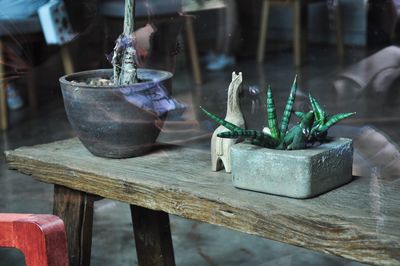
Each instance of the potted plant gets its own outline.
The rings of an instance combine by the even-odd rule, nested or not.
[[[165,87],[168,80],[172,77],[171,73],[164,71],[138,68],[138,63],[134,31],[135,0],[125,0],[124,30],[117,40],[111,58],[113,69],[101,69],[81,72],[68,75],[60,78],[60,82],[65,106],[68,118],[79,139],[90,152],[98,156],[114,158],[124,158],[142,155],[152,148],[158,136],[167,112],[176,102],[168,96],[168,91]]]
[[[264,127],[262,131],[246,130],[218,117],[202,108],[205,114],[229,130],[218,134],[222,138],[244,138],[246,142],[233,145],[231,149],[233,183],[235,187],[296,198],[309,198],[325,192],[349,182],[352,178],[352,157],[353,151],[351,139],[341,138],[336,139],[328,137],[328,128],[355,113],[344,113],[329,116],[313,96],[309,93],[309,98],[311,109],[307,112],[294,112],[293,107],[296,95],[297,85],[297,78],[295,78],[286,105],[279,128],[272,91],[268,85],[267,98],[267,113],[268,127]],[[288,130],[288,125],[293,112],[300,120],[299,123]]]

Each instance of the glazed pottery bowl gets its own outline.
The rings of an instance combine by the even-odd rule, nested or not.
[[[93,154],[100,157],[117,158],[123,158],[139,156],[149,152],[153,146],[162,128],[166,112],[163,108],[163,103],[169,99],[167,86],[172,76],[170,72],[147,69],[138,69],[138,77],[142,82],[127,86],[99,85],[88,85],[94,82],[98,84],[110,79],[112,75],[112,69],[101,69],[81,72],[68,75],[61,77],[59,81],[61,86],[65,109],[71,126],[84,146]]]

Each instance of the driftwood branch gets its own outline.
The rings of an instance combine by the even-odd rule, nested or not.
[[[135,38],[134,34],[135,22],[135,0],[125,0],[124,30],[122,35],[117,39],[113,52],[112,62],[114,71],[114,84],[119,85],[127,85],[137,83],[137,55],[135,47]]]

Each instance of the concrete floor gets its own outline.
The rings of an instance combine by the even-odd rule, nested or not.
[[[260,127],[264,120],[262,105],[251,106],[251,96],[246,92],[249,86],[264,87],[268,81],[275,90],[276,102],[282,102],[286,97],[295,72],[299,73],[301,84],[299,94],[298,108],[303,106],[309,89],[332,113],[343,112],[357,111],[358,115],[331,132],[335,135],[359,136],[366,125],[372,125],[376,132],[381,132],[390,141],[398,142],[400,138],[398,113],[400,108],[399,99],[391,97],[393,90],[378,93],[367,91],[363,91],[347,95],[338,95],[332,86],[332,81],[344,67],[361,59],[366,55],[364,51],[352,49],[345,51],[350,54],[348,61],[340,63],[335,56],[333,47],[327,48],[316,48],[308,58],[307,65],[296,71],[292,65],[292,54],[286,51],[269,55],[265,64],[257,67],[254,61],[242,61],[233,69],[244,73],[244,91],[242,102],[246,118],[249,118],[249,127]],[[215,226],[171,216],[171,225],[177,265],[339,265],[361,265],[357,263],[334,256],[322,254]],[[91,265],[136,265],[137,261],[128,204],[107,200],[103,200],[95,203],[94,224]],[[28,108],[11,113],[11,126],[9,131],[0,133],[0,146],[2,150],[12,149],[17,147],[49,142],[74,136],[67,120],[60,100],[54,100],[33,115]],[[208,148],[209,140],[197,141],[188,140],[200,132],[209,132],[216,126],[197,113],[198,102],[221,115],[224,111],[226,102],[226,93],[232,69],[213,73],[205,73],[205,84],[197,89],[203,94],[193,100],[190,88],[196,88],[191,84],[190,73],[179,67],[175,77],[174,92],[176,97],[195,107],[188,110],[182,120],[193,122],[199,116],[198,123],[187,123],[191,127],[178,141],[183,145],[195,145]],[[37,213],[52,213],[52,186],[32,180],[31,178],[7,169],[3,156],[0,165],[0,212]],[[22,256],[18,251],[0,248],[0,265],[24,265]],[[176,135],[164,132],[159,141],[176,141]],[[356,142],[356,154],[362,154],[363,142]],[[362,164],[359,170],[369,175],[368,164]],[[282,109],[282,104],[278,104],[278,110]],[[252,118],[252,113],[260,118]]]

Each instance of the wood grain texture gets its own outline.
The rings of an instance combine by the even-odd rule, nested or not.
[[[52,215],[24,214],[18,214],[9,213],[5,214],[0,214],[0,247],[5,247],[16,248],[22,251],[27,266],[65,266],[69,265],[68,261],[67,242],[63,221],[59,217]]]
[[[53,213],[63,219],[68,239],[68,245],[70,264],[74,266],[83,265],[90,265],[91,251],[93,216],[93,209],[94,197],[84,192],[73,190],[63,186],[55,185],[54,188],[54,202]]]
[[[231,183],[231,174],[209,171],[210,159],[209,151],[205,151],[173,147],[165,147],[145,156],[122,160],[98,158],[91,155],[76,138],[49,144],[21,148],[5,153],[9,167],[30,175],[41,181],[60,185],[155,210],[159,210],[180,216],[226,227],[275,240],[375,265],[400,265],[400,207],[399,200],[400,182],[399,178],[386,179],[377,177],[371,178],[357,177],[349,184],[315,198],[306,200],[299,200],[235,189]]]
[[[169,217],[168,213],[160,211],[156,211],[134,205],[130,205],[137,253],[139,265],[142,266],[174,266],[175,264],[173,246],[171,235]]]

